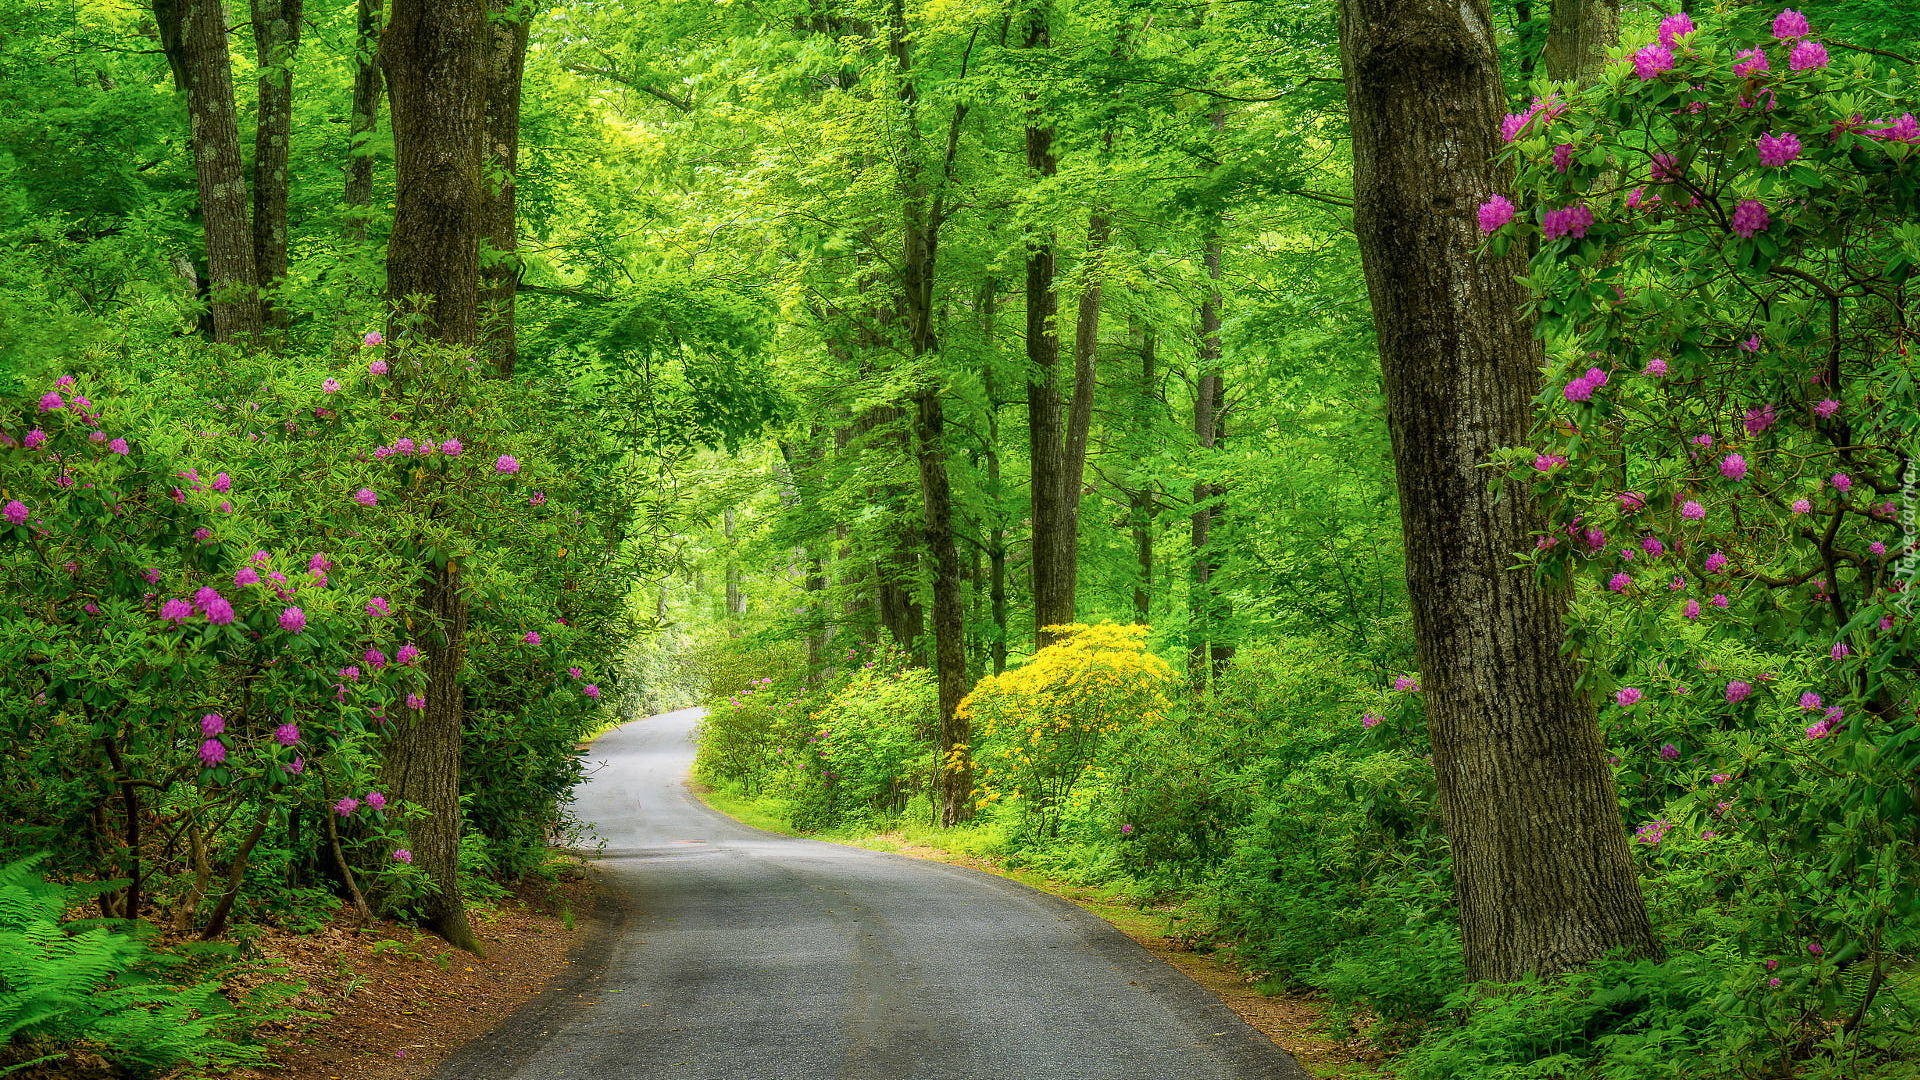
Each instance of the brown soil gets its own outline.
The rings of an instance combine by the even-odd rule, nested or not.
[[[1371,1047],[1325,1034],[1330,1024],[1317,994],[1303,991],[1271,996],[1254,989],[1267,975],[1236,963],[1230,942],[1196,942],[1185,936],[1160,933],[1152,924],[1161,920],[1100,895],[1097,890],[1050,880],[1034,873],[1009,870],[996,860],[960,854],[904,840],[898,833],[874,837],[871,846],[907,856],[959,865],[1015,880],[1068,900],[1115,925],[1154,956],[1176,968],[1222,1000],[1250,1026],[1261,1032],[1290,1054],[1310,1075],[1328,1078],[1388,1078],[1381,1065],[1385,1055]]]
[[[566,971],[575,945],[585,939],[585,923],[593,907],[593,887],[585,870],[568,870],[559,883],[521,886],[512,896],[468,909],[487,956],[483,959],[453,949],[442,940],[409,927],[386,922],[365,932],[356,928],[347,906],[324,931],[298,935],[270,929],[253,940],[260,958],[283,960],[288,971],[274,978],[304,982],[305,990],[290,1002],[296,1008],[319,1015],[261,1027],[256,1037],[275,1044],[269,1066],[239,1069],[222,1075],[234,1080],[423,1080],[456,1048],[483,1035]],[[566,929],[568,911],[573,913],[577,930]]]

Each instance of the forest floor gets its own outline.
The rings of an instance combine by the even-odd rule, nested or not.
[[[252,950],[258,960],[283,962],[284,970],[262,976],[261,981],[299,981],[305,989],[289,1003],[307,1015],[263,1027],[255,1034],[271,1045],[270,1064],[219,1074],[230,1080],[423,1080],[459,1046],[482,1036],[566,971],[593,906],[593,887],[586,870],[570,866],[555,883],[529,882],[498,900],[469,904],[469,915],[488,956],[478,959],[412,927],[386,922],[368,930],[357,929],[348,906],[319,932],[298,934],[268,928],[253,939]]]
[[[1158,959],[1174,967],[1220,999],[1249,1025],[1288,1052],[1310,1075],[1327,1080],[1392,1080],[1383,1066],[1386,1054],[1357,1040],[1343,1040],[1329,1033],[1333,1027],[1324,1002],[1311,992],[1262,993],[1257,987],[1267,974],[1239,961],[1230,942],[1214,942],[1168,931],[1172,908],[1141,908],[1102,889],[1052,879],[1028,870],[1007,867],[999,858],[951,851],[892,832],[859,837],[836,835],[814,838],[961,866],[1013,880],[1067,900],[1112,924]],[[764,830],[797,836],[748,800],[717,793],[695,782],[688,787],[713,809]]]

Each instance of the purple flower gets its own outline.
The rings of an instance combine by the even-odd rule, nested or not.
[[[30,431],[23,439],[24,449],[33,450],[45,443],[49,438],[43,430],[36,428]]]
[[[1723,784],[1728,782],[1731,778],[1730,774],[1713,774],[1710,778],[1710,782],[1714,784]]]
[[[1565,173],[1569,169],[1574,148],[1573,144],[1565,143],[1556,146],[1553,151],[1552,160],[1556,172]]]
[[[371,809],[377,811],[383,811],[387,804],[387,799],[383,794],[377,791],[370,791],[365,798],[366,805]]]
[[[1780,40],[1792,40],[1810,34],[1810,24],[1803,14],[1793,9],[1786,9],[1776,19],[1772,28],[1773,37]]]
[[[1810,954],[1818,955],[1822,954],[1823,950],[1822,946],[1818,942],[1808,943],[1807,950]]]
[[[543,505],[547,498],[544,492],[540,491],[534,491],[528,500],[529,505],[537,507]]]
[[[1832,659],[1836,661],[1844,659],[1849,656],[1851,651],[1849,646],[1844,643],[1837,643],[1832,646],[1830,653]]]
[[[1750,77],[1759,72],[1768,70],[1768,59],[1763,49],[1756,48],[1739,52],[1738,60],[1733,69],[1735,76],[1742,78]]]
[[[1417,692],[1421,689],[1418,679],[1413,677],[1399,676],[1394,679],[1393,690],[1401,692]]]
[[[125,455],[129,453],[129,446],[125,438],[115,438],[108,444],[108,448],[116,454]]]
[[[284,609],[278,620],[279,626],[290,633],[297,634],[301,633],[306,625],[306,616],[301,608],[291,606]]]
[[[1618,497],[1619,504],[1623,512],[1630,513],[1636,512],[1645,506],[1644,496],[1636,492],[1623,492]]]
[[[1832,726],[1827,720],[1823,719],[1805,729],[1807,739],[1817,739],[1826,737],[1832,733]]]
[[[1739,703],[1752,694],[1752,686],[1745,681],[1735,680],[1728,683],[1725,690],[1725,698],[1730,703]]]
[[[1690,620],[1697,619],[1700,615],[1702,610],[1698,600],[1688,600],[1683,609],[1683,616]]]
[[[405,704],[408,709],[419,710],[424,709],[426,703],[424,698],[418,694],[409,694],[405,699]]]
[[[376,330],[367,332],[362,339],[365,346],[377,346],[383,343],[384,340],[380,332]]]
[[[203,608],[209,622],[216,625],[229,625],[235,621],[235,612],[229,601],[217,596]]]
[[[215,492],[224,493],[230,489],[231,481],[227,474],[223,472],[218,472],[212,484],[212,488]]]
[[[249,565],[235,572],[234,579],[236,586],[245,586],[258,583],[260,579],[258,572]]]
[[[1698,521],[1704,519],[1705,511],[1701,504],[1696,501],[1689,500],[1684,503],[1682,509],[1682,516],[1689,520]]]
[[[1503,196],[1496,194],[1478,208],[1479,225],[1482,231],[1490,234],[1508,223],[1514,218],[1516,210],[1514,204]]]
[[[520,463],[512,456],[503,454],[497,458],[495,467],[497,472],[506,474],[517,473],[520,469]]]
[[[1564,397],[1569,401],[1586,401],[1590,399],[1594,391],[1605,384],[1608,378],[1607,374],[1599,368],[1590,368],[1585,375],[1570,381],[1563,391]]]
[[[362,488],[353,495],[353,500],[362,505],[371,507],[378,504],[378,494],[369,488]]]
[[[1642,80],[1651,80],[1666,71],[1673,69],[1675,65],[1675,58],[1670,47],[1660,44],[1649,44],[1633,54],[1632,60],[1636,76]]]
[[[161,572],[156,568],[147,568],[141,572],[140,576],[150,585],[158,585],[161,578]]]
[[[194,593],[193,599],[196,606],[203,609],[213,601],[219,599],[219,593],[211,586],[204,586]]]
[[[541,635],[536,631],[528,631],[523,638],[526,643],[536,645],[541,644]]]
[[[297,756],[289,763],[283,763],[281,767],[283,771],[293,775],[298,775],[304,772],[304,757]]]
[[[1879,541],[1873,541],[1869,546],[1870,553],[1877,556],[1885,554],[1887,549],[1884,543]]]
[[[1382,717],[1369,712],[1370,713],[1363,713],[1360,719],[1360,723],[1363,729],[1369,729],[1377,725],[1382,721]]]
[[[1766,133],[1761,134],[1757,143],[1760,164],[1769,167],[1779,167],[1787,165],[1801,154],[1802,148],[1797,136],[1791,132],[1785,132],[1777,135]]]
[[[447,456],[452,457],[459,456],[464,450],[463,444],[457,438],[447,440],[440,444],[440,451]]]
[[[577,679],[583,678],[583,671],[578,667],[568,667],[568,675]]]
[[[1680,591],[1686,588],[1687,582],[1684,576],[1676,575],[1671,581],[1669,587],[1671,591]]]
[[[217,713],[208,713],[203,716],[200,727],[204,737],[210,738],[223,733],[225,728],[223,716]]]
[[[1608,590],[1617,593],[1625,593],[1633,581],[1630,575],[1623,572],[1612,576],[1608,583]]]
[[[1818,709],[1823,705],[1821,695],[1812,691],[1807,691],[1802,694],[1799,700],[1800,708],[1809,710]]]
[[[1591,210],[1583,204],[1577,204],[1558,210],[1549,210],[1543,215],[1542,227],[1545,238],[1551,240],[1568,235],[1582,239],[1595,221]]]
[[[1842,492],[1849,490],[1853,483],[1849,475],[1844,473],[1836,473],[1831,478],[1832,485],[1838,490]]]
[[[1748,199],[1740,201],[1732,215],[1730,224],[1733,232],[1742,237],[1750,237],[1768,228],[1770,219],[1763,205],[1757,200]]]
[[[65,408],[66,404],[58,392],[50,391],[39,400],[39,408],[42,412],[59,410]]]
[[[376,648],[368,648],[363,654],[363,660],[375,671],[387,664],[387,658],[383,652]]]
[[[14,525],[25,525],[30,513],[27,505],[16,499],[8,502],[2,512],[6,519]]]
[[[407,849],[396,849],[393,853],[393,858],[401,862],[410,864],[413,858],[411,851]]]
[[[336,379],[329,377],[323,382],[322,387],[323,392],[328,394],[337,393],[341,388]]]
[[[1827,66],[1829,59],[1826,49],[1819,41],[1805,40],[1795,45],[1791,51],[1789,61],[1790,69],[1796,71],[1817,69]]]
[[[204,527],[196,529],[193,534],[193,538],[197,541],[205,542],[211,538],[211,531]]]
[[[1814,412],[1822,419],[1830,418],[1840,408],[1840,403],[1833,399],[1825,399],[1815,405]]]
[[[597,701],[601,695],[600,689],[594,684],[588,684],[582,688],[583,694],[590,699]]]
[[[1738,348],[1747,353],[1757,353],[1761,347],[1761,337],[1757,331],[1748,339],[1738,345]]]
[[[199,756],[204,766],[210,768],[218,766],[226,759],[227,751],[225,746],[219,739],[209,738],[204,741],[199,751]]]
[[[409,643],[401,646],[396,652],[395,661],[402,665],[410,665],[419,657],[420,651],[417,647]]]
[[[1705,569],[1707,573],[1718,574],[1725,570],[1730,561],[1724,553],[1716,551],[1710,554],[1705,561]]]
[[[1681,36],[1691,34],[1696,30],[1690,15],[1683,13],[1669,16],[1660,21],[1658,34],[1660,43],[1671,48],[1677,45],[1676,39]]]
[[[1641,548],[1651,556],[1657,558],[1663,554],[1665,549],[1664,544],[1656,537],[1649,536],[1644,538],[1641,543]]]
[[[1617,691],[1614,696],[1616,703],[1622,706],[1630,706],[1639,702],[1643,697],[1642,691],[1634,687],[1626,687]]]
[[[360,804],[358,799],[350,797],[343,797],[332,807],[340,816],[349,816],[357,810]]]
[[[385,617],[390,615],[391,611],[387,601],[383,598],[376,596],[366,606],[366,611],[369,616],[376,617]]]
[[[388,374],[389,368],[385,360],[376,360],[369,364],[368,369],[369,374],[376,376]]]
[[[1537,455],[1533,465],[1537,471],[1546,472],[1567,463],[1567,458],[1556,455]]]
[[[164,602],[160,610],[160,618],[173,622],[177,625],[183,622],[194,613],[191,604],[184,600],[178,599],[170,599]]]
[[[1772,404],[1768,403],[1761,406],[1749,408],[1744,415],[1743,423],[1749,435],[1758,435],[1777,421],[1777,413]]]
[[[1809,499],[1802,498],[1794,501],[1792,505],[1792,509],[1795,514],[1806,514],[1810,513],[1812,508]]]
[[[289,747],[294,745],[301,739],[297,725],[290,723],[285,723],[280,725],[275,729],[274,738],[280,745]]]
[[[394,452],[403,456],[412,454],[415,449],[415,444],[413,440],[409,438],[399,438],[394,445]]]
[[[1736,453],[1727,455],[1720,464],[1720,470],[1726,478],[1737,481],[1743,479],[1748,471],[1748,467],[1742,455]]]
[[[1677,760],[1681,753],[1677,749],[1673,744],[1669,743],[1663,745],[1659,751],[1659,755],[1662,760],[1669,761]]]

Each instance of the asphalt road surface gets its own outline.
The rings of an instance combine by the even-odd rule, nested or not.
[[[613,898],[569,984],[533,1000],[486,1037],[462,1049],[434,1075],[444,1080],[1308,1080],[1291,1058],[1197,985],[1091,914],[1059,898],[970,869],[754,830],[705,808],[685,788],[700,710],[684,710],[627,724],[595,742],[577,809],[607,843],[600,863]]]

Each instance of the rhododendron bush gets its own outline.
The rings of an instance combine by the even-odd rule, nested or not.
[[[1711,866],[1683,918],[1731,917],[1729,995],[1771,994],[1855,1029],[1890,967],[1920,949],[1920,786],[1913,516],[1920,504],[1913,280],[1920,253],[1920,129],[1913,87],[1875,75],[1864,56],[1828,46],[1791,10],[1769,25],[1715,15],[1673,16],[1586,91],[1551,86],[1505,126],[1518,189],[1491,193],[1479,216],[1492,248],[1533,247],[1527,279],[1548,357],[1537,444],[1507,451],[1505,465],[1531,480],[1553,526],[1527,554],[1544,579],[1587,582],[1570,627],[1588,691],[1599,698],[1637,846],[1662,873]]]
[[[518,798],[529,783],[551,803],[573,778],[529,774],[525,738],[540,742],[546,758],[563,759],[595,708],[554,576],[541,571],[582,529],[564,500],[571,483],[523,437],[517,420],[536,405],[530,390],[484,377],[465,357],[424,350],[369,349],[347,372],[310,363],[186,360],[170,381],[145,380],[103,361],[52,381],[0,421],[0,580],[12,602],[0,616],[0,718],[10,748],[0,778],[11,842],[48,845],[77,873],[106,859],[129,884],[102,904],[134,917],[145,897],[165,893],[177,925],[217,932],[236,898],[221,897],[211,915],[196,912],[214,862],[244,863],[258,844],[332,864],[335,841],[398,904],[431,885],[412,864],[401,824],[420,809],[389,800],[377,777],[387,738],[415,719],[429,689],[425,652],[444,630],[420,606],[422,566],[455,567],[474,608],[466,674],[489,684],[482,700],[515,699],[522,731],[512,736],[481,723],[479,803]],[[506,809],[480,816],[493,833],[511,828]],[[165,397],[157,386],[195,386],[194,398]]]

